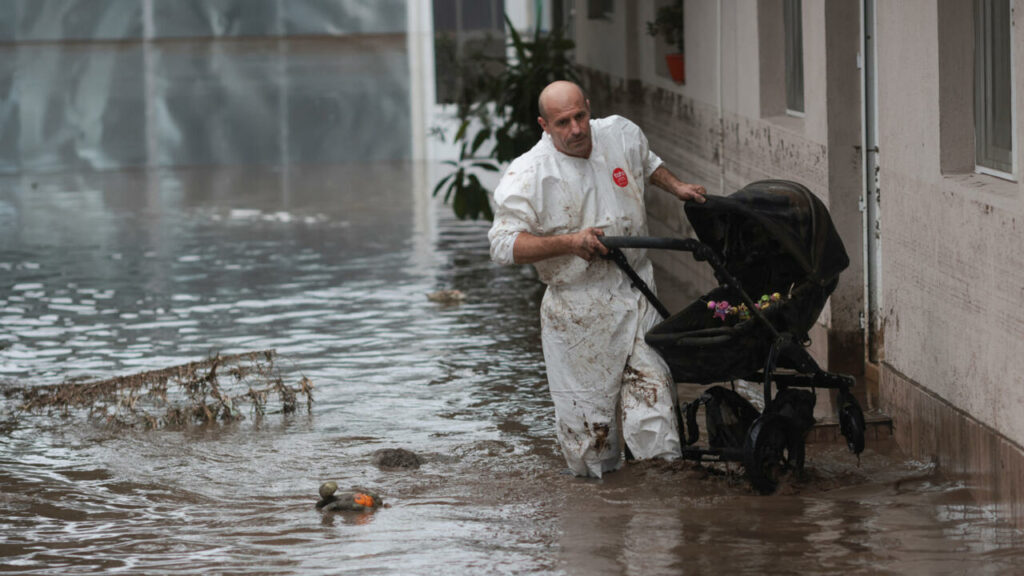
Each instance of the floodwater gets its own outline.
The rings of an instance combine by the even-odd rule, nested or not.
[[[1022,559],[1021,538],[971,501],[965,486],[939,477],[929,465],[905,460],[888,445],[870,445],[859,462],[838,446],[811,446],[807,478],[766,497],[754,494],[738,472],[709,472],[687,464],[632,464],[600,481],[570,478],[557,452],[539,342],[537,308],[543,290],[528,269],[494,267],[487,258],[486,224],[455,221],[427,198],[421,165],[399,162],[293,173],[289,196],[283,199],[272,174],[218,170],[8,179],[0,192],[2,368],[5,381],[25,386],[82,376],[104,377],[200,359],[211,353],[276,348],[287,380],[305,373],[316,385],[312,414],[270,415],[233,424],[157,430],[112,429],[81,416],[23,416],[0,439],[1,570],[25,573],[171,572],[421,574],[454,574],[901,573],[1008,573]],[[320,481],[378,489],[392,506],[371,514],[322,517],[313,507]],[[381,471],[370,462],[373,450],[403,446],[426,457],[419,471]],[[459,305],[428,302],[427,292],[459,288],[468,298]],[[147,185],[180,193],[139,199]],[[335,185],[358,177],[362,186]]]
[[[942,478],[929,463],[908,461],[887,443],[871,444],[858,461],[839,446],[811,445],[806,478],[786,484],[774,496],[757,496],[738,472],[677,463],[634,463],[600,481],[569,477],[557,449],[539,342],[538,307],[543,291],[528,268],[497,267],[488,261],[485,223],[458,222],[429,199],[434,165],[378,160],[282,169],[214,167],[8,177],[0,181],[0,379],[10,386],[29,386],[79,378],[103,378],[249,350],[275,348],[286,381],[306,375],[316,384],[312,413],[252,415],[238,423],[152,430],[112,428],[83,416],[15,415],[10,404],[0,404],[0,571],[27,574],[147,573],[330,574],[672,574],[687,573],[848,574],[1001,574],[1014,572],[1024,558],[1021,534],[995,521],[991,510],[973,503],[964,484]],[[374,513],[321,516],[314,508],[320,482],[374,488],[391,505]],[[409,448],[426,458],[419,470],[383,471],[372,465],[373,451],[390,447]],[[459,289],[467,295],[461,304],[434,304],[425,295],[439,289]]]

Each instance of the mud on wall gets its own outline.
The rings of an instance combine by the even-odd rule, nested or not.
[[[883,165],[887,193],[884,205],[882,235],[885,242],[883,256],[885,344],[886,363],[911,380],[1019,444],[1024,444],[1024,389],[1021,385],[1024,363],[1021,347],[1024,342],[1024,272],[1024,215],[1019,207],[998,206],[984,186],[985,177],[938,179],[921,178]]]

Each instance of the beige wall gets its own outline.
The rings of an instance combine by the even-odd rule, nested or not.
[[[879,106],[885,341],[885,363],[894,370],[1017,443],[1024,444],[1024,261],[1024,192],[1020,184],[956,168],[942,172],[941,166],[963,166],[964,158],[947,158],[966,151],[955,149],[957,139],[942,135],[939,127],[955,126],[964,114],[971,114],[970,104],[959,107],[955,98],[940,98],[940,87],[971,80],[939,76],[956,73],[957,67],[939,58],[952,57],[940,50],[940,28],[943,42],[958,41],[956,35],[970,35],[970,20],[941,18],[937,0],[879,2],[878,25]],[[1024,76],[1021,56],[1024,52],[1024,36],[1015,25],[1017,134],[1024,116]],[[1018,22],[1024,6],[1019,0],[1015,6]]]

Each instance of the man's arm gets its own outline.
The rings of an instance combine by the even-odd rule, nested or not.
[[[530,264],[550,258],[565,255],[575,255],[588,261],[592,260],[595,256],[608,254],[608,249],[597,239],[604,234],[600,228],[587,228],[575,233],[550,236],[538,236],[525,232],[518,232],[513,245],[513,258],[516,264]],[[683,182],[671,173],[665,166],[661,165],[652,174],[650,178],[651,182],[676,196],[681,200],[693,200],[700,203],[705,201],[706,189],[702,186]]]
[[[706,191],[703,186],[682,182],[662,164],[650,176],[650,182],[667,191],[682,200],[693,200],[702,204],[705,200]]]
[[[548,236],[538,236],[525,232],[519,232],[513,244],[513,257],[516,264],[530,264],[553,257],[568,255],[575,255],[588,261],[599,255],[607,254],[608,250],[598,239],[604,234],[600,228],[587,228],[578,232],[569,234]]]

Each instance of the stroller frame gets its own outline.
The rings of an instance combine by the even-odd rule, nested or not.
[[[743,432],[742,447],[738,440],[726,445],[694,446],[700,433],[696,421],[696,410],[699,405],[708,405],[729,395],[712,390],[676,411],[681,438],[685,443],[681,454],[684,459],[699,461],[741,462],[754,488],[765,494],[774,492],[782,474],[790,470],[800,471],[803,467],[806,435],[814,423],[813,413],[814,395],[805,391],[803,405],[789,390],[804,388],[838,389],[836,410],[841,431],[851,452],[858,455],[864,448],[864,415],[850,390],[857,382],[851,375],[823,371],[803,345],[806,335],[779,331],[754,302],[712,247],[696,239],[653,237],[602,237],[601,241],[609,249],[606,258],[614,262],[630,279],[633,287],[643,294],[664,319],[669,317],[669,311],[630,265],[621,249],[655,249],[691,252],[696,261],[706,261],[712,268],[720,287],[731,289],[749,309],[753,320],[763,325],[771,336],[772,342],[762,369],[743,378],[762,382],[765,408]],[[779,392],[773,397],[772,382]],[[780,359],[789,368],[779,368]],[[687,416],[684,425],[683,411]]]

